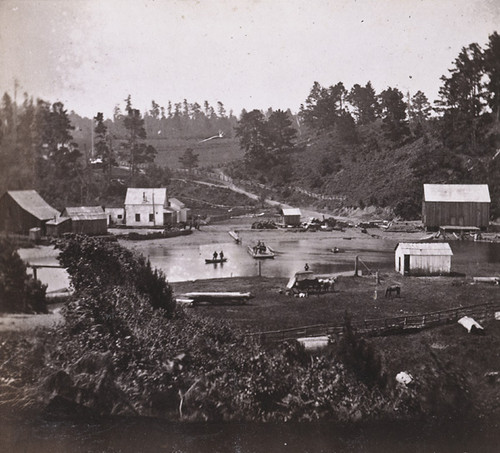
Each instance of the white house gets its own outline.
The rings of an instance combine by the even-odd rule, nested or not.
[[[167,188],[128,188],[125,201],[125,222],[127,226],[148,227],[161,227],[187,221],[187,214],[188,210],[183,203],[176,199],[167,197]]]
[[[432,275],[449,274],[451,271],[451,258],[453,253],[448,243],[399,243],[395,250],[395,270],[403,275]]]

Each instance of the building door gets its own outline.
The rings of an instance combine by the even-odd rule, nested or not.
[[[410,274],[410,255],[406,255],[405,253],[404,258],[404,274]]]
[[[399,255],[398,260],[398,272],[401,273],[401,258]]]

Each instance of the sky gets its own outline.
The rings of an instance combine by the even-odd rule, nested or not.
[[[109,117],[118,103],[123,109],[125,97],[131,94],[133,106],[143,111],[150,108],[152,99],[166,108],[168,101],[180,102],[184,99],[201,104],[207,99],[214,108],[219,100],[238,116],[242,109],[289,109],[296,113],[307,97],[315,80],[325,87],[342,81],[348,90],[356,83],[363,85],[370,81],[378,93],[390,86],[412,94],[421,89],[431,101],[437,99],[441,76],[447,74],[462,47],[475,42],[484,47],[490,34],[500,30],[500,0],[127,0],[0,0],[0,93],[8,92],[14,98],[14,79],[19,85],[17,100],[21,102],[23,93],[52,102],[61,101],[68,110],[90,117],[101,111]]]

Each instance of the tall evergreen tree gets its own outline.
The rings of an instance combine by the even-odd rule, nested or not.
[[[486,84],[487,90],[487,98],[488,104],[492,111],[496,122],[500,123],[500,36],[496,31],[493,34],[489,36],[489,40],[488,45],[484,52],[484,68],[485,72],[488,77],[488,80]]]
[[[374,121],[377,117],[377,113],[379,109],[377,98],[370,81],[363,87],[358,84],[355,84],[350,91],[347,97],[347,100],[354,109],[354,114],[356,118],[356,124],[361,125],[368,124]]]
[[[297,133],[296,129],[292,127],[292,121],[287,113],[279,109],[271,113],[267,122],[268,144],[272,149],[277,150],[279,154],[291,149],[294,145],[294,141],[296,137]]]
[[[134,186],[138,171],[138,166],[143,163],[153,162],[156,154],[155,148],[150,145],[147,145],[144,141],[146,138],[146,132],[143,119],[138,109],[133,109],[130,96],[130,94],[126,100],[126,110],[127,114],[124,118],[124,126],[127,132],[127,137],[126,148],[128,153],[128,157],[130,169],[130,183],[132,187]]]
[[[266,146],[268,142],[268,138],[266,132],[266,125],[264,115],[260,111],[255,109],[249,112],[243,112],[236,128],[236,135],[239,139],[240,145],[245,151],[245,158],[248,164],[255,168],[262,169],[266,168],[267,164],[267,159]]]
[[[407,136],[408,136],[410,132],[406,115],[407,104],[405,103],[403,94],[396,88],[389,87],[379,95],[379,99],[382,115],[382,126],[385,136],[394,143],[398,143]]]
[[[431,107],[427,97],[422,91],[417,91],[412,97],[409,104],[409,112],[410,126],[414,134],[418,137],[422,135],[424,131],[425,126],[429,118],[431,110]]]
[[[450,71],[450,76],[441,76],[443,84],[439,92],[440,99],[437,103],[443,115],[442,128],[442,133],[445,144],[451,147],[459,147],[464,145],[469,146],[473,152],[478,150],[478,134],[479,118],[484,106],[483,90],[484,86],[483,75],[483,52],[479,46],[475,43],[463,48],[454,62],[454,66]]]

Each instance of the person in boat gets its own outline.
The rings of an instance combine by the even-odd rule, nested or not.
[[[220,260],[223,260],[224,258],[224,254],[222,250],[221,250],[219,254]]]
[[[217,260],[218,256],[217,252],[215,251],[214,250],[213,256],[213,260]]]

